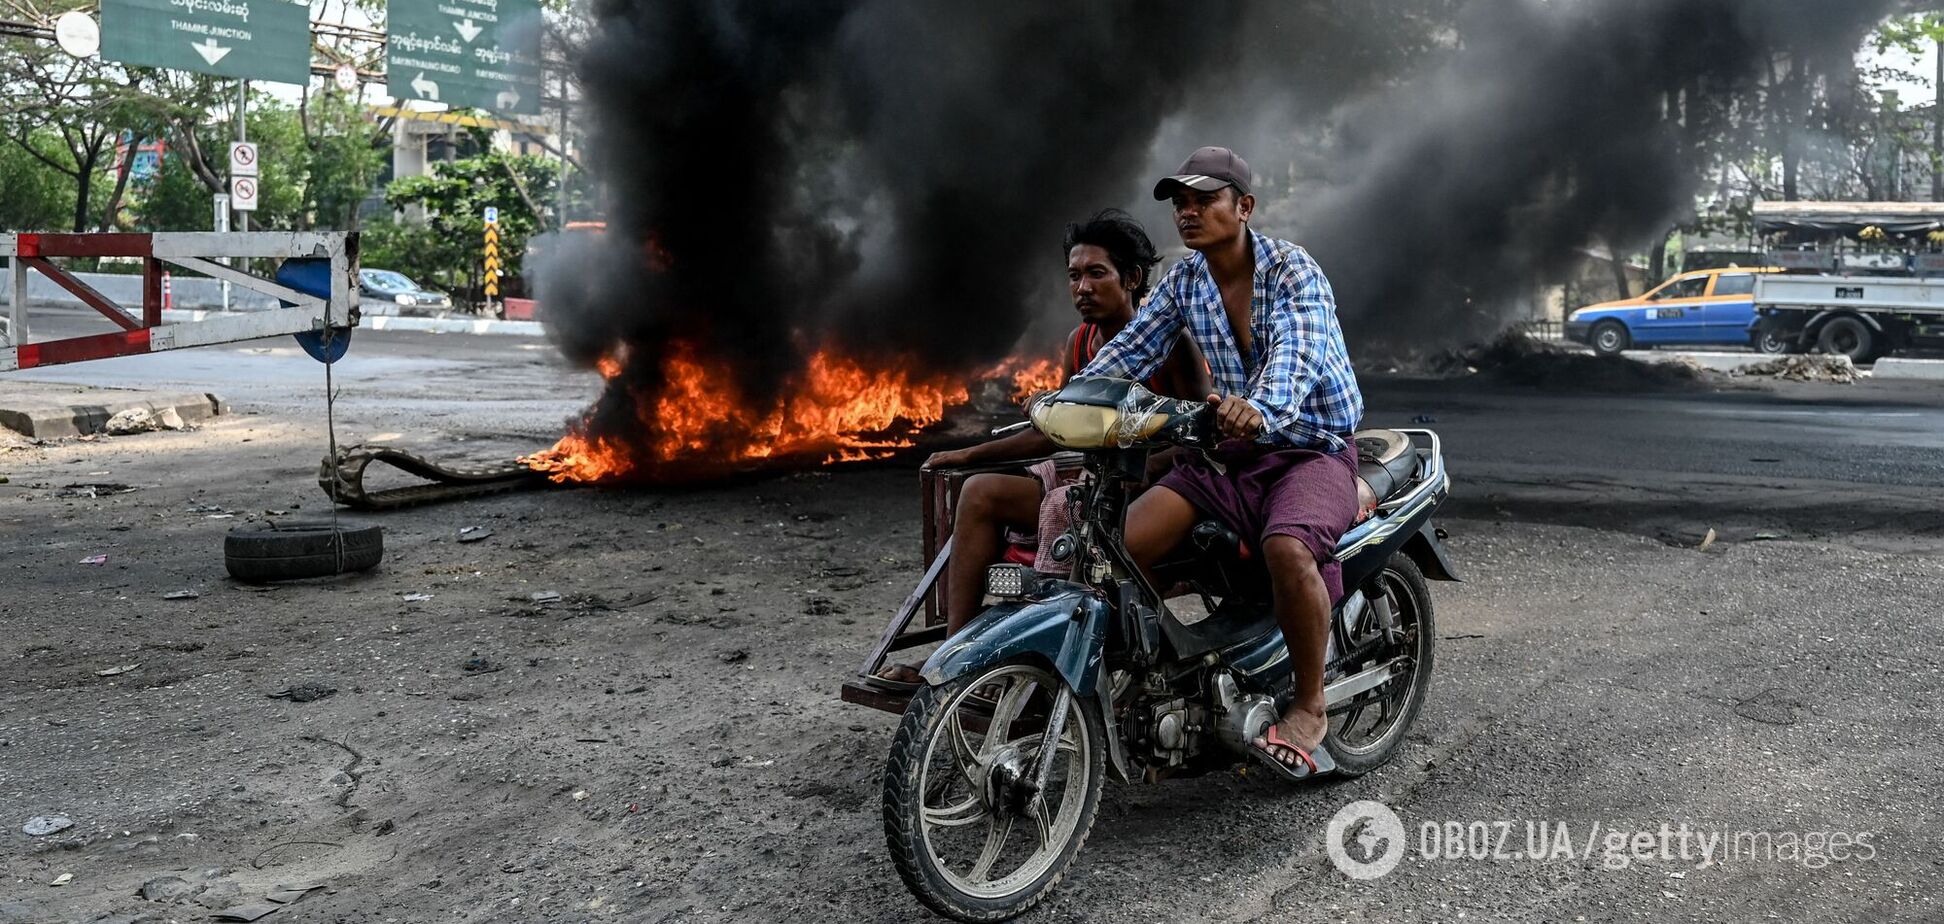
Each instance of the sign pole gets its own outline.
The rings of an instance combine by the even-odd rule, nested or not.
[[[489,206],[485,209],[484,220],[484,270],[483,289],[485,297],[485,314],[489,317],[493,315],[494,301],[499,292],[500,261],[498,247],[498,208]]]
[[[239,86],[236,133],[238,143],[247,141],[246,133],[247,79],[239,80]],[[236,218],[236,224],[237,230],[247,232],[249,227],[248,211],[238,211]]]
[[[216,193],[213,197],[213,219],[212,230],[219,233],[227,233],[230,228],[230,195],[226,193]],[[228,312],[231,307],[231,293],[230,280],[225,279],[220,282],[222,311]],[[226,257],[224,265],[228,265]]]

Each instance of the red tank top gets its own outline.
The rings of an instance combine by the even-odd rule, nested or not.
[[[1098,349],[1093,343],[1094,337],[1098,330],[1098,326],[1091,322],[1083,322],[1073,332],[1071,362],[1068,369],[1068,377],[1076,375],[1097,355]],[[1158,394],[1165,394],[1161,386],[1161,374],[1158,370],[1155,374],[1149,377],[1144,383],[1146,387]]]

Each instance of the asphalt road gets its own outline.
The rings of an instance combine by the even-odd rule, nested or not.
[[[886,860],[876,799],[895,717],[840,704],[833,694],[917,574],[916,477],[898,464],[814,472],[697,491],[541,491],[385,515],[387,564],[364,578],[259,590],[227,582],[217,554],[224,529],[270,511],[319,512],[315,467],[323,445],[321,370],[284,341],[38,370],[7,378],[218,390],[239,410],[201,430],[0,451],[0,561],[8,577],[0,697],[0,921],[185,920],[302,879],[326,886],[271,920],[924,921]],[[1501,388],[1470,380],[1368,379],[1371,423],[1436,429],[1457,479],[1443,522],[1468,583],[1435,585],[1441,649],[1429,702],[1397,761],[1355,782],[1294,787],[1231,774],[1109,789],[1085,853],[1037,921],[1936,920],[1941,915],[1939,629],[1942,389],[1886,383],[1699,387],[1627,394]],[[387,438],[445,454],[503,456],[549,442],[598,384],[530,339],[363,333],[338,371],[340,439]],[[1632,859],[1625,844],[1664,825],[1702,831],[1869,835],[1870,855]],[[1398,871],[1368,883],[1344,877],[1323,854],[1324,822],[1359,799],[1380,799],[1402,816],[1410,843]],[[1538,823],[1594,843],[1592,854],[1541,860],[1423,858],[1422,824],[1503,821],[1515,855]],[[160,904],[135,895],[144,881],[174,876],[193,894]],[[65,484],[122,481],[138,490],[106,497],[59,497]],[[46,838],[19,833],[27,817],[58,812],[77,823]],[[338,690],[316,703],[267,698],[305,681]],[[464,524],[494,529],[485,543],[454,542]],[[532,591],[560,591],[562,604],[533,604]]]

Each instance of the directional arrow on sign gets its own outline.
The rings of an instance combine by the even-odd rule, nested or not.
[[[479,35],[483,28],[468,18],[454,24],[456,29],[464,41],[470,43]]]
[[[508,89],[498,93],[496,99],[496,108],[505,111],[510,111],[517,107],[521,98],[516,89]]]
[[[433,101],[439,101],[439,91],[437,83],[425,79],[423,72],[419,72],[410,83],[411,88],[423,98]]]
[[[233,49],[218,44],[213,38],[207,38],[201,43],[191,43],[191,47],[210,65],[214,65],[229,53]]]

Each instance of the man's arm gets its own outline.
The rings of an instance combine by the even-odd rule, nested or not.
[[[942,451],[932,454],[924,464],[924,468],[954,468],[998,462],[1033,459],[1050,455],[1058,451],[1058,447],[1040,431],[1030,426],[1006,436],[959,450]]]
[[[1098,351],[1094,358],[1078,375],[1084,376],[1106,376],[1139,380],[1151,376],[1173,346],[1183,323],[1175,293],[1182,263],[1177,263],[1162,279],[1145,305],[1140,308],[1134,319]]]
[[[1174,346],[1162,365],[1158,381],[1167,396],[1199,401],[1214,391],[1212,375],[1207,362],[1186,331],[1176,333]]]
[[[1322,375],[1321,359],[1328,348],[1328,320],[1335,310],[1334,294],[1320,267],[1306,253],[1298,252],[1289,259],[1270,294],[1271,329],[1266,359],[1247,399],[1262,416],[1264,435],[1284,430],[1297,421],[1300,407]]]

